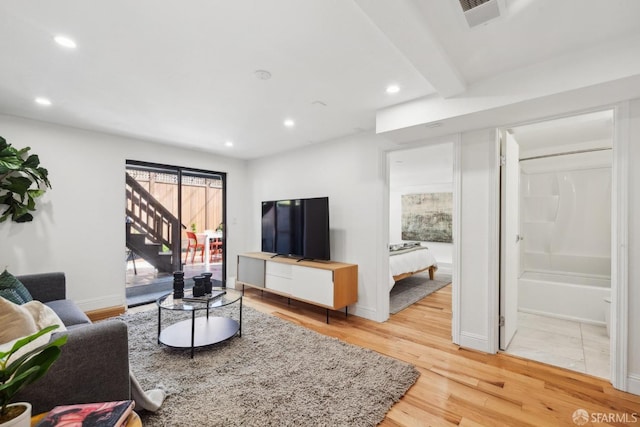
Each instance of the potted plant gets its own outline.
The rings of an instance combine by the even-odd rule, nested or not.
[[[28,222],[34,220],[30,211],[35,211],[35,199],[43,195],[46,187],[51,188],[48,178],[48,170],[40,166],[39,156],[33,154],[29,154],[30,146],[19,150],[11,146],[4,137],[0,137],[0,205],[7,205],[6,209],[0,213],[0,224],[9,218],[16,222]]]
[[[41,378],[60,355],[61,351],[60,347],[66,343],[68,336],[63,335],[48,343],[27,351],[21,355],[14,355],[21,349],[41,336],[50,332],[58,327],[58,325],[52,325],[24,338],[17,340],[9,351],[0,353],[0,427],[15,427],[30,426],[31,412],[31,406],[28,402],[10,403],[12,399],[18,391]]]

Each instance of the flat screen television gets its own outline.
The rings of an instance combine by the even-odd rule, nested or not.
[[[329,221],[329,209],[328,196],[318,198],[292,199],[262,202],[262,251],[287,256],[300,257],[304,259],[330,260]]]

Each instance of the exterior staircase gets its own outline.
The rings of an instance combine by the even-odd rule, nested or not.
[[[171,213],[131,176],[127,172],[126,177],[126,193],[127,197],[126,216],[126,247],[135,255],[144,259],[160,271],[170,273],[181,269],[181,230],[186,227],[179,222],[178,218]]]

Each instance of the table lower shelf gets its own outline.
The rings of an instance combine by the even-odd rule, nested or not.
[[[162,330],[159,336],[159,341],[168,346],[178,348],[192,348],[191,338],[192,326],[194,329],[194,338],[193,347],[200,347],[214,344],[228,339],[234,336],[238,333],[240,327],[239,322],[233,319],[221,317],[197,317],[193,326],[191,318],[174,324]]]

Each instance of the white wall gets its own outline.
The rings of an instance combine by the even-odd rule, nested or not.
[[[640,98],[631,102],[629,108],[630,119],[629,124],[629,154],[628,158],[629,182],[628,218],[629,222],[628,259],[629,266],[628,275],[628,285],[629,289],[628,300],[628,311],[629,315],[628,322],[629,329],[628,334],[629,339],[628,346],[628,365],[629,391],[640,395],[640,261],[640,214],[640,170],[637,166],[640,162]]]
[[[402,242],[401,222],[402,218],[401,199],[403,195],[420,193],[453,192],[453,143],[447,142],[399,151],[389,152],[389,185],[390,189],[389,204],[390,208],[389,219],[389,239],[390,243]],[[423,244],[430,249],[438,263],[438,273],[452,274],[453,243],[427,242]]]
[[[388,315],[388,297],[386,314],[377,297],[378,281],[388,281],[388,261],[383,251],[387,243],[387,236],[383,232],[383,197],[385,190],[382,146],[385,142],[384,138],[376,136],[370,132],[279,154],[249,162],[249,181],[252,185],[248,207],[247,244],[244,251],[260,251],[260,241],[261,201],[288,198],[329,196],[330,213],[331,260],[358,264],[358,302],[350,311],[359,316],[376,320],[384,320]]]
[[[125,160],[130,159],[197,168],[228,173],[227,211],[228,215],[228,260],[233,260],[244,240],[244,216],[245,162],[193,151],[126,138],[35,121],[0,115],[0,134],[16,148],[31,146],[32,152],[39,155],[42,166],[48,169],[52,187],[39,201],[33,222],[21,224],[8,221],[0,224],[0,266],[15,274],[61,271],[66,272],[69,297],[74,299],[84,311],[125,304]],[[228,275],[235,275],[236,262],[228,262]]]
[[[611,151],[609,150],[521,161],[521,233],[524,237],[521,268],[525,271],[550,271],[570,274],[593,275],[609,278],[611,274]]]
[[[496,306],[491,306],[490,301],[497,301],[496,289],[497,279],[497,227],[498,213],[496,196],[498,183],[497,168],[497,146],[495,130],[484,130],[461,134],[460,183],[460,251],[459,268],[460,322],[459,345],[492,353],[495,340],[495,333],[488,321],[489,315]]]

